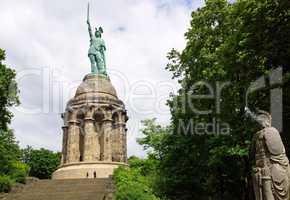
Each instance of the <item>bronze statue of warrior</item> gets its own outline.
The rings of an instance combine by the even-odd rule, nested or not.
[[[102,39],[102,35],[103,31],[102,27],[96,28],[94,34],[93,34],[89,18],[89,5],[88,3],[87,16],[87,20],[88,30],[90,38],[90,46],[88,52],[88,56],[90,60],[91,64],[91,73],[94,74],[99,74],[107,76],[106,67],[106,63],[105,54],[106,48],[104,40]]]

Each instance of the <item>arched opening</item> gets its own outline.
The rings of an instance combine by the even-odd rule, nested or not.
[[[116,124],[120,121],[119,120],[118,112],[114,112],[112,116],[113,124],[113,128],[116,128]]]

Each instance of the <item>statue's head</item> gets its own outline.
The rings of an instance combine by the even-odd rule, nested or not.
[[[95,28],[95,37],[100,38],[103,32],[103,31],[102,27],[98,27],[100,28]]]
[[[262,110],[258,110],[257,114],[256,115],[256,120],[259,125],[263,128],[271,127],[271,123],[272,119],[271,115],[267,112]]]

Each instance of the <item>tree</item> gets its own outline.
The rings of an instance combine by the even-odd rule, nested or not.
[[[167,136],[170,131],[170,127],[163,127],[157,124],[155,119],[142,120],[143,126],[141,130],[144,136],[136,141],[141,145],[142,145],[144,149],[148,151],[147,157],[142,159],[133,156],[128,159],[129,168],[120,168],[114,171],[114,178],[116,183],[117,189],[116,198],[121,200],[125,199],[132,200],[138,199],[139,200],[166,199],[161,195],[159,186],[161,185],[162,178],[159,174],[160,170],[160,160],[162,157],[162,150],[163,142]]]
[[[19,103],[17,85],[15,79],[16,74],[15,71],[7,67],[3,62],[5,59],[5,53],[1,48],[0,50],[0,73],[1,71],[0,78],[0,130],[3,131],[7,131],[8,129],[8,124],[10,123],[11,119],[13,116],[11,112],[9,111],[9,107],[20,104]]]
[[[151,158],[154,158],[159,160],[162,158],[163,150],[164,145],[163,145],[166,138],[171,132],[172,134],[172,130],[170,126],[166,126],[164,127],[156,123],[156,119],[154,118],[155,119],[151,119],[143,120],[141,123],[143,124],[143,128],[141,130],[143,137],[137,139],[138,144],[142,145],[144,149]]]
[[[5,59],[5,52],[0,48],[0,110],[0,192],[6,192],[10,190],[11,185],[15,182],[19,182],[24,183],[29,169],[27,166],[20,162],[20,149],[18,143],[15,139],[13,131],[8,127],[10,123],[13,116],[11,112],[9,111],[9,107],[19,104],[18,95],[17,85],[15,79],[15,71],[7,67],[3,62]]]
[[[9,110],[9,107],[19,104],[17,87],[15,79],[15,71],[7,67],[3,62],[5,59],[5,53],[1,48],[0,51],[0,107],[0,173],[7,173],[8,169],[4,166],[7,166],[7,162],[11,160],[16,160],[20,155],[19,147],[16,141],[12,130],[8,128],[9,123],[11,122],[12,114]]]
[[[42,149],[37,150],[32,148],[28,146],[28,147],[22,150],[22,158],[23,162],[27,164],[30,168],[30,172],[29,175],[41,179],[47,179],[51,178],[53,172],[56,170],[60,163],[60,153],[55,153],[49,150],[41,148]]]
[[[164,157],[160,163],[161,174],[164,178],[162,190],[170,199],[251,199],[250,161],[248,155],[248,151],[255,128],[245,116],[244,111],[247,90],[252,82],[263,76],[267,76],[274,69],[282,67],[284,71],[284,83],[274,87],[284,87],[289,92],[289,65],[290,23],[290,2],[281,0],[238,0],[230,3],[225,0],[207,0],[205,6],[192,13],[191,26],[185,35],[187,42],[186,48],[181,52],[172,49],[168,56],[170,62],[166,68],[173,73],[173,78],[177,78],[182,85],[177,95],[172,95],[169,104],[172,115],[173,134],[164,141]],[[249,96],[249,104],[252,108],[269,109],[270,86]],[[203,124],[223,122],[229,125],[228,133],[223,135],[215,134],[211,135],[205,134],[211,131],[206,129],[197,136],[196,125]],[[284,98],[284,121],[289,120],[289,94],[285,93]],[[193,95],[207,95],[213,93],[216,99],[195,99]],[[227,82],[231,83],[222,89],[222,93],[218,88],[218,84]],[[206,114],[196,113],[197,109],[202,111],[209,110],[213,111]],[[202,81],[209,85],[196,83]],[[220,105],[218,110],[216,104]]]

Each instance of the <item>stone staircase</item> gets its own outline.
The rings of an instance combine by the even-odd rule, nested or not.
[[[68,179],[64,180],[41,180],[25,185],[22,189],[8,194],[4,196],[0,197],[1,200],[109,200],[113,199],[114,185],[112,179]]]

